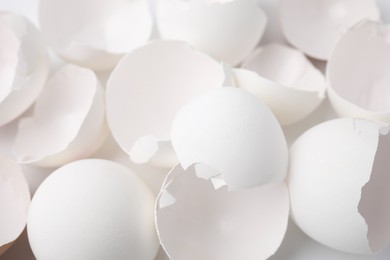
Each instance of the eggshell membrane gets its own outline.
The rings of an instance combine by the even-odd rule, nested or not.
[[[390,93],[389,87],[390,81],[390,29],[389,25],[369,21],[365,21],[356,25],[341,38],[334,50],[329,60],[327,67],[327,78],[329,82],[329,97],[333,107],[339,115],[343,116],[362,117],[386,122],[390,122],[390,106],[388,100]]]
[[[173,122],[171,136],[172,144],[182,166],[185,170],[194,163],[203,163],[217,170],[230,190],[236,190],[273,182],[282,181],[286,175],[288,160],[288,154],[286,140],[279,124],[269,108],[254,96],[242,90],[231,87],[223,87],[208,91],[207,93],[193,100],[179,111]],[[215,177],[211,175],[207,177]]]
[[[87,159],[68,164],[58,169],[47,178],[38,189],[32,201],[28,217],[28,237],[35,256],[41,260],[47,260],[51,259],[66,260],[70,259],[77,260],[94,259],[98,260],[115,259],[131,259],[148,260],[153,259],[157,252],[159,245],[154,224],[154,195],[138,176],[127,168],[111,161],[95,159]]]
[[[147,0],[102,0],[98,1],[92,0],[40,0],[39,5],[39,19],[42,30],[50,46],[65,59],[74,63],[97,70],[103,70],[113,68],[125,52],[126,53],[144,44],[150,37],[152,29],[152,19]]]
[[[282,29],[286,38],[291,44],[304,52],[311,57],[322,60],[327,60],[330,56],[335,45],[343,34],[352,26],[363,19],[379,20],[380,16],[380,12],[376,0],[319,0],[315,1],[309,0],[280,0],[280,13]]]
[[[203,54],[194,50],[185,43],[178,41],[157,40],[150,43],[136,50],[124,57],[112,73],[108,81],[106,98],[107,106],[107,117],[110,128],[115,139],[124,151],[128,153],[133,162],[138,163],[154,162],[159,165],[171,167],[178,162],[170,144],[170,132],[172,122],[178,110],[191,99],[212,88],[222,86],[225,77],[222,65]]]
[[[158,197],[156,207],[156,223],[159,237],[163,247],[171,259],[212,259],[216,260],[221,259],[227,260],[232,259],[266,259],[276,251],[284,237],[287,227],[289,211],[289,198],[287,188],[284,182],[274,183],[258,187],[228,193],[226,187],[215,190],[211,181],[198,178],[199,168],[192,166],[185,170],[178,164],[168,176]],[[241,242],[245,238],[246,243]]]
[[[5,125],[19,116],[28,109],[41,92],[49,71],[49,63],[47,51],[39,33],[33,24],[21,15],[5,12],[0,12],[0,38],[1,44],[0,57],[0,77],[1,83],[0,106],[0,126]]]
[[[13,241],[17,239],[22,232],[26,224],[28,211],[30,203],[30,195],[28,185],[21,168],[16,164],[3,156],[0,156],[0,205],[1,209],[0,220],[0,255],[2,254],[12,245]]]
[[[282,125],[288,125],[303,119],[313,112],[321,103],[325,97],[326,85],[324,77],[320,71],[315,68],[302,52],[292,48],[279,44],[270,44],[258,48],[242,65],[241,68],[233,70],[234,77],[236,82],[239,87],[256,96],[269,106]]]
[[[156,2],[156,23],[161,37],[165,39],[173,39],[187,41],[195,48],[207,53],[216,59],[223,61],[231,65],[236,65],[246,57],[255,47],[260,40],[264,32],[267,21],[266,15],[255,0],[210,1],[200,0],[183,1],[177,0],[160,0]]]
[[[19,123],[18,130],[13,148],[14,155],[19,163],[27,163],[45,167],[53,167],[61,165],[74,160],[87,157],[97,150],[105,139],[107,128],[105,124],[104,109],[104,95],[95,75],[91,70],[68,64],[58,70],[48,81],[42,94],[37,101],[32,117],[23,118]]]
[[[351,253],[366,254],[372,254],[388,246],[390,235],[388,228],[388,221],[390,210],[383,202],[389,199],[387,188],[382,186],[378,186],[378,180],[384,180],[388,181],[387,170],[388,163],[378,156],[378,145],[385,126],[379,123],[362,119],[343,118],[329,121],[313,127],[296,140],[290,149],[290,168],[288,182],[291,204],[291,213],[295,222],[307,235],[321,243],[335,249]],[[383,145],[389,150],[390,144],[387,139]],[[368,208],[375,211],[368,212]],[[387,181],[382,185],[388,185]],[[372,203],[377,205],[366,205]]]

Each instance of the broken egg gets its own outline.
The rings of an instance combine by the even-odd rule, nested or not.
[[[47,82],[43,92],[36,102],[32,116],[20,120],[13,148],[14,155],[18,162],[24,164],[31,164],[44,167],[53,167],[61,165],[74,160],[87,157],[97,150],[105,139],[107,128],[105,123],[104,102],[104,98],[103,91],[93,71],[73,65],[69,64],[59,69]]]
[[[338,250],[352,253],[365,254],[376,253],[390,245],[390,208],[389,204],[390,194],[388,187],[390,183],[388,172],[390,165],[388,158],[390,151],[390,144],[389,127],[381,123],[363,119],[344,118],[333,120],[317,125],[300,136],[290,148],[290,167],[288,181],[290,196],[292,217],[296,223],[305,233],[318,242]]]
[[[222,65],[205,55],[193,49],[184,42],[159,40],[150,43],[132,52],[123,58],[112,73],[108,81],[106,98],[107,108],[107,118],[110,128],[115,139],[125,152],[129,154],[132,161],[136,163],[145,163],[150,162],[159,166],[170,167],[178,162],[170,144],[171,124],[178,110],[190,100],[212,88],[222,86],[225,76]]]
[[[328,60],[335,45],[343,34],[352,26],[364,19],[379,20],[380,16],[380,12],[376,0],[281,0],[279,5],[282,29],[286,38],[291,44],[304,52],[311,57],[322,60]]]
[[[255,47],[260,40],[264,32],[267,21],[266,15],[255,0],[192,0],[188,1],[176,0],[158,0],[156,3],[156,22],[161,38],[168,39],[182,40],[187,42],[193,47],[210,55],[219,61],[225,62],[231,65],[236,65],[244,59]]]
[[[286,175],[288,160],[288,150],[285,138],[279,123],[268,107],[257,98],[241,89],[230,87],[223,87],[210,90],[205,94],[193,100],[181,109],[176,116],[173,122],[171,136],[172,144],[181,165],[186,169],[194,163],[200,163],[208,165],[217,170],[204,178],[219,178],[228,186],[229,190],[236,190],[274,182],[282,181]]]
[[[102,0],[98,1],[92,0],[39,0],[39,17],[40,25],[49,45],[64,59],[82,66],[97,70],[105,70],[114,67],[121,57],[125,54],[147,42],[150,37],[152,29],[152,19],[147,0]]]
[[[155,198],[152,192],[137,175],[125,167],[117,163],[105,160],[95,159],[88,159],[70,163],[56,170],[43,182],[34,195],[28,216],[27,230],[30,244],[36,258],[42,260],[84,260],[88,259],[101,260],[114,259],[123,260],[127,259],[148,260],[154,259],[159,247],[153,217]]]
[[[224,260],[249,259],[266,259],[275,253],[283,239],[287,228],[289,212],[289,197],[287,188],[284,182],[273,183],[258,187],[229,192],[225,186],[215,190],[212,181],[199,178],[196,175],[206,175],[201,171],[214,171],[203,165],[194,165],[185,170],[178,164],[168,175],[156,202],[156,223],[159,238],[164,249],[171,259],[197,260],[202,259]]]
[[[241,68],[233,69],[233,73],[235,81],[239,87],[256,96],[271,108],[272,111],[282,125],[288,125],[303,119],[313,112],[321,103],[325,97],[326,87],[326,83],[324,77],[320,71],[315,68],[302,52],[284,45],[278,44],[269,44],[258,48],[242,65]]]

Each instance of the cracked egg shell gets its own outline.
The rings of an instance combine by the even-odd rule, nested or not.
[[[289,125],[305,118],[319,106],[325,97],[326,85],[324,77],[320,71],[315,68],[302,52],[292,48],[279,44],[270,44],[258,48],[242,65],[240,69],[233,69],[233,73],[235,81],[239,87],[256,96],[266,104],[268,105],[279,121],[283,125]]]
[[[288,186],[290,194],[292,217],[298,226],[308,235],[315,240],[332,248],[350,253],[365,254],[375,253],[390,245],[390,207],[388,202],[390,198],[390,178],[388,174],[390,167],[388,156],[390,152],[390,144],[389,127],[383,124],[363,119],[342,118],[329,121],[311,128],[297,139],[290,149],[290,167],[288,179]]]
[[[43,182],[34,195],[29,212],[27,226],[29,242],[36,258],[42,260],[84,260],[88,259],[101,260],[113,259],[120,260],[136,259],[141,260],[153,260],[159,247],[153,216],[154,210],[155,198],[152,192],[138,176],[127,168],[117,163],[105,160],[95,159],[88,159],[70,163],[56,170]]]
[[[19,116],[29,108],[41,92],[49,71],[49,62],[47,50],[38,31],[32,23],[22,16],[14,13],[6,12],[0,12],[0,94],[0,126],[5,125]]]
[[[343,34],[352,26],[363,19],[379,20],[380,16],[380,12],[376,0],[280,0],[280,13],[282,29],[286,38],[290,43],[310,56],[317,59],[324,60],[328,59],[335,45]]]
[[[175,117],[172,127],[171,138],[173,147],[182,166],[186,169],[194,163],[203,163],[217,170],[230,190],[234,190],[251,187],[276,181],[282,181],[286,175],[288,160],[288,149],[283,132],[277,120],[268,107],[257,98],[241,89],[230,87],[212,89],[205,94],[193,100],[181,109]],[[215,177],[213,174],[207,177]]]
[[[364,21],[351,28],[340,40],[336,46],[328,62],[327,69],[327,77],[329,84],[329,98],[333,107],[339,115],[344,116],[357,117],[361,117],[390,123],[390,104],[388,100],[390,93],[390,25],[369,21]]]
[[[235,65],[242,61],[255,47],[260,40],[264,32],[267,21],[266,15],[255,0],[221,0],[217,1],[209,0],[193,0],[189,1],[173,0],[158,0],[156,3],[156,22],[161,38],[168,39],[182,40],[188,42],[191,46],[208,54],[220,61],[226,62],[231,65]]]
[[[74,160],[87,157],[97,150],[105,139],[107,131],[104,114],[104,99],[103,90],[99,84],[95,74],[91,70],[68,64],[59,69],[48,81],[41,95],[37,100],[34,109],[33,116],[21,119],[18,126],[18,129],[13,148],[14,156],[19,163],[45,167],[53,167],[61,165]]]
[[[97,1],[93,0],[39,0],[39,20],[42,31],[49,45],[64,59],[82,66],[97,70],[105,70],[114,67],[119,60],[123,55],[140,46],[149,40],[152,29],[152,19],[147,0],[101,0]]]
[[[170,143],[170,136],[171,124],[178,110],[190,100],[212,88],[222,86],[225,77],[223,66],[202,53],[194,50],[184,42],[176,41],[156,40],[132,52],[124,57],[112,73],[108,81],[106,99],[108,124],[115,139],[125,152],[129,154],[132,161],[139,164],[149,162],[160,166],[171,167],[178,162]]]
[[[30,194],[28,185],[21,168],[17,164],[2,156],[0,156],[0,206],[1,210],[0,219],[0,255],[4,253],[20,235],[24,229],[26,224],[28,211],[30,203]]]
[[[207,180],[197,177],[207,166],[194,165],[185,170],[178,164],[167,176],[156,202],[156,223],[158,235],[162,246],[171,259],[185,259],[189,260],[202,259],[227,260],[246,259],[266,259],[275,253],[283,239],[287,228],[289,212],[289,197],[287,188],[284,182],[274,183],[254,188],[231,192],[225,187],[215,189],[211,180]]]

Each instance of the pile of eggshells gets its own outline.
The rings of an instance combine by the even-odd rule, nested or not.
[[[207,260],[268,259],[278,251],[286,234],[289,218],[307,235],[323,245],[350,254],[351,258],[380,253],[390,246],[390,30],[379,12],[390,7],[373,0],[156,0],[40,0],[38,4],[39,27],[17,13],[0,11],[0,133],[10,132],[9,144],[3,144],[0,157],[0,254],[4,253],[27,227],[28,240],[35,257],[40,260],[100,260],[115,259],[153,260],[161,247],[171,260]],[[41,171],[51,173],[35,190],[25,178]],[[142,173],[146,168],[150,178],[166,178],[157,188],[159,192],[156,197]],[[332,107],[333,117],[318,116],[325,106]]]

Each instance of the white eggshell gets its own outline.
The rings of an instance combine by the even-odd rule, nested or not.
[[[22,232],[26,224],[28,211],[30,203],[30,194],[27,182],[20,167],[16,164],[3,156],[0,156],[0,207],[1,211],[0,218],[0,255],[6,251],[19,236]]]
[[[222,1],[198,0],[185,1],[177,0],[158,0],[156,3],[156,22],[161,37],[167,39],[183,40],[188,42],[195,48],[207,53],[216,59],[220,60],[232,65],[236,65],[241,61],[254,49],[264,32],[267,20],[266,15],[255,0],[220,0]]]
[[[259,187],[230,192],[225,187],[215,190],[211,181],[199,178],[195,175],[202,175],[203,167],[192,166],[185,171],[178,164],[167,177],[156,203],[156,222],[158,234],[163,247],[171,259],[197,260],[202,259],[224,260],[249,259],[266,259],[275,253],[283,240],[287,227],[289,212],[289,197],[287,188],[284,182],[274,183]]]
[[[230,190],[252,187],[274,181],[282,181],[286,175],[288,160],[288,152],[286,141],[280,125],[268,107],[261,102],[258,98],[242,90],[231,87],[223,87],[214,89],[195,99],[181,109],[175,118],[173,123],[171,136],[172,144],[182,166],[186,169],[194,163],[203,163],[217,170]],[[206,177],[215,177],[215,175],[210,175]]]
[[[286,46],[278,44],[270,44],[258,48],[243,64],[240,69],[233,69],[236,83],[241,88],[256,96],[271,108],[272,111],[282,125],[286,125],[294,123],[306,117],[314,111],[321,103],[325,97],[326,85],[324,77],[320,71],[315,68],[302,52]]]
[[[388,169],[390,169],[390,163],[388,159],[390,148],[389,128],[379,123],[362,119],[343,118],[325,122],[310,129],[297,139],[290,149],[290,167],[288,181],[291,204],[291,214],[298,226],[308,235],[319,242],[332,248],[351,253],[368,254],[380,251],[390,245],[390,207],[388,203],[390,199]]]
[[[101,260],[113,259],[118,260],[136,259],[141,260],[152,260],[156,255],[159,245],[155,229],[153,213],[154,209],[154,195],[138,176],[122,165],[107,160],[87,159],[68,164],[58,169],[47,178],[38,189],[33,198],[28,216],[28,237],[35,256],[41,260],[84,260],[88,259]]]
[[[132,52],[123,58],[111,75],[108,81],[106,98],[108,123],[114,137],[123,150],[127,152],[134,163],[143,163],[150,162],[162,166],[171,167],[178,162],[169,142],[172,121],[180,108],[190,100],[212,88],[222,86],[225,77],[222,65],[203,54],[192,49],[185,42],[159,40],[150,43]]]
[[[44,45],[40,35],[34,25],[22,16],[14,13],[0,12],[0,94],[0,126],[5,125],[19,116],[33,103],[40,93],[49,72],[49,64],[47,51]]]
[[[39,19],[42,30],[50,46],[63,58],[76,64],[98,70],[110,69],[118,62],[122,55],[145,43],[150,37],[152,29],[152,19],[147,0],[102,0],[98,1],[92,0],[39,0]]]
[[[317,59],[324,60],[328,59],[335,45],[340,38],[351,26],[364,19],[378,20],[380,16],[380,12],[376,0],[280,0],[280,12],[282,29],[286,38],[290,43],[310,56]]]
[[[107,128],[105,123],[104,108],[104,97],[103,92],[94,73],[91,70],[68,64],[58,70],[48,81],[42,94],[38,99],[35,106],[33,116],[21,119],[13,148],[16,159],[19,163],[27,163],[45,167],[52,167],[61,165],[74,160],[87,157],[97,150],[105,139]]]
[[[388,98],[390,94],[390,32],[390,27],[389,25],[368,21],[364,21],[351,28],[340,40],[336,46],[329,60],[327,67],[327,78],[330,86],[328,91],[330,100],[333,107],[339,115],[343,116],[362,117],[386,122],[390,123],[390,104]]]

